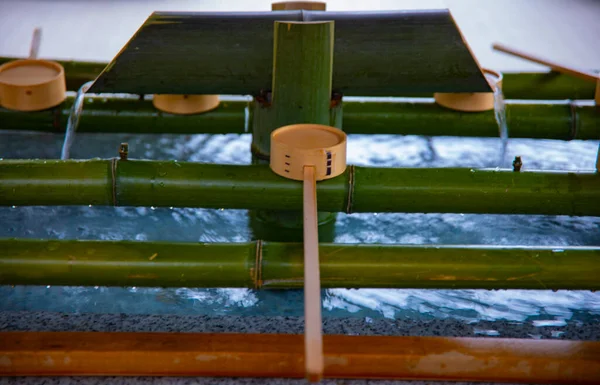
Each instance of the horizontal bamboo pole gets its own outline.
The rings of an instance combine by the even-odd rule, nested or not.
[[[170,161],[116,160],[0,160],[0,206],[23,205],[93,205],[220,208],[241,209],[299,210],[302,206],[302,184],[276,175],[265,165],[239,166]],[[567,215],[600,215],[600,174],[593,172],[515,172],[504,170],[482,170],[463,168],[374,168],[350,166],[342,176],[317,183],[320,210],[334,212],[414,212]]]
[[[491,137],[499,137],[499,130],[493,111],[473,113],[453,111],[440,106],[433,102],[419,101],[398,103],[344,102],[343,121],[343,130],[349,134],[389,134],[443,136]],[[533,104],[513,103],[506,101],[506,114],[509,138],[525,138],[570,140],[574,139],[589,140],[600,140],[600,111],[595,106],[566,102],[559,104],[552,104],[541,102]]]
[[[225,334],[90,332],[1,332],[0,337],[0,376],[203,376],[304,378],[304,357],[303,336],[290,334]],[[591,341],[531,340],[518,339],[325,335],[324,340],[324,378],[345,378],[507,382],[558,384],[596,384],[600,382],[600,342]]]
[[[303,247],[301,243],[250,242],[221,244],[114,241],[58,241],[19,239],[0,239],[0,285],[126,286],[147,287],[234,287],[264,289],[298,289],[303,287]],[[409,288],[440,289],[543,289],[600,290],[600,247],[569,247],[565,248],[525,247],[369,245],[363,244],[321,244],[319,248],[321,283],[322,288]]]
[[[547,73],[503,73],[503,90],[505,98],[512,99],[536,99],[540,100],[569,99],[594,99],[595,85],[580,79],[552,72]],[[71,61],[58,61],[64,66],[68,90],[77,91],[85,82],[93,80],[101,73],[108,63],[79,62]],[[428,94],[407,94],[403,95],[389,95],[392,96],[432,97]],[[0,57],[0,65],[11,60],[19,59],[14,57]]]
[[[150,101],[120,98],[96,99],[92,103],[86,102],[77,132],[140,133],[179,133],[183,134],[204,133],[212,134],[241,133],[252,131],[248,125],[253,121],[246,115],[250,113],[248,102],[223,102],[216,110],[198,115],[173,115],[156,111]],[[441,107],[425,99],[415,102],[344,102],[343,129],[347,134],[390,134],[444,136],[499,137],[498,128],[493,111],[477,113],[462,113]],[[559,104],[538,103],[532,104],[512,103],[508,101],[506,107],[509,136],[513,138],[530,138],[568,140],[574,139],[589,140],[600,140],[600,114],[594,106],[566,102]],[[55,110],[36,112],[22,112],[0,109],[0,129],[54,132],[64,132],[73,99],[69,98],[66,103]]]
[[[84,105],[76,132],[131,133],[139,134],[144,133],[164,133],[181,134],[204,133],[212,134],[231,133],[241,134],[249,131],[246,114],[249,114],[249,102],[222,101],[218,108],[205,113],[193,115],[175,115],[159,111],[152,105],[152,101],[129,98],[111,98],[87,98]],[[9,110],[0,108],[0,129],[26,131],[24,130],[63,133],[64,134],[74,98],[70,96],[63,104],[53,109],[36,112],[25,112]]]

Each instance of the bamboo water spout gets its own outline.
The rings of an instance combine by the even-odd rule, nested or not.
[[[233,208],[277,210],[302,209],[302,187],[273,173],[267,166],[257,165],[248,166],[205,164],[171,161],[109,160],[78,161],[38,160],[0,160],[0,205],[88,205],[178,207]],[[321,210],[337,212],[411,212],[570,215],[600,216],[600,175],[595,172],[536,172],[528,171],[515,173],[510,170],[483,170],[464,168],[375,168],[350,166],[343,175],[320,183],[317,187]]]

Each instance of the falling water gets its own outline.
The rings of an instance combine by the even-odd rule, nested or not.
[[[499,129],[499,135],[501,139],[501,149],[498,167],[504,167],[508,142],[508,130],[506,114],[506,108],[502,88],[502,84],[497,77],[486,73],[486,76],[493,85],[494,95],[494,106],[495,116]]]
[[[94,82],[90,81],[82,85],[79,89],[77,93],[68,119],[65,136],[64,142],[62,147],[61,156],[61,160],[65,160],[69,158],[70,150],[73,141],[75,137],[75,134],[83,107],[84,95]]]

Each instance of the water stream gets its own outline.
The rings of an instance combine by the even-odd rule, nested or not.
[[[494,108],[495,116],[499,129],[499,136],[501,140],[501,145],[500,156],[497,167],[501,168],[506,167],[506,156],[508,144],[508,130],[505,101],[502,89],[502,83],[494,76],[486,74],[486,78],[494,85],[492,87],[494,91]]]
[[[72,144],[75,138],[76,130],[77,129],[84,104],[84,96],[87,91],[92,85],[94,81],[89,81],[81,86],[77,93],[69,116],[65,133],[64,141],[61,152],[61,159],[64,160],[69,159]]]

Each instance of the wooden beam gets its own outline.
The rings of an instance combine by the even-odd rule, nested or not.
[[[84,332],[0,332],[0,376],[73,376],[77,375],[126,376],[179,376],[304,377],[303,335],[251,334],[124,333]],[[326,335],[324,339],[325,368],[324,375],[330,378],[360,378],[415,379],[465,381],[498,381],[536,383],[600,384],[600,342],[581,341],[474,338],[361,336]]]
[[[271,88],[273,56],[273,21],[335,21],[335,40],[333,90],[348,95],[399,95],[408,93],[459,92],[485,92],[491,90],[448,10],[422,11],[362,12],[290,11],[239,13],[189,13],[157,12],[151,15],[95,82],[90,92],[123,92],[139,94],[257,94]]]

